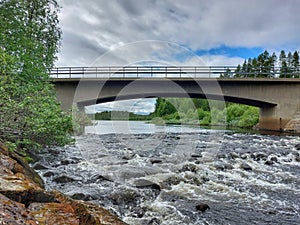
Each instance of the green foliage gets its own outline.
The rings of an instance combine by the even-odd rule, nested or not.
[[[0,2],[0,141],[9,142],[13,149],[20,149],[37,148],[48,145],[62,145],[69,142],[68,134],[72,129],[71,116],[66,114],[61,111],[60,106],[56,100],[54,88],[49,82],[48,69],[52,67],[59,46],[60,34],[57,17],[58,7],[56,1],[52,0],[5,0]]]

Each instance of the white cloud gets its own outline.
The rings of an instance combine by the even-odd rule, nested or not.
[[[101,0],[87,0],[83,1],[67,0],[58,1],[63,6],[60,18],[63,31],[63,45],[58,64],[73,65],[77,64],[86,65],[97,57],[120,43],[127,43],[145,40],[160,40],[173,42],[181,44],[194,50],[215,48],[221,45],[234,46],[273,48],[281,46],[299,46],[298,41],[300,37],[300,15],[297,11],[300,7],[300,1],[294,0],[283,1],[279,0],[255,0],[249,1],[229,0],[225,1],[211,0],[189,0],[185,1],[173,0],[158,1],[114,0],[109,1]],[[93,48],[87,51],[87,46]]]
[[[100,104],[86,107],[86,112],[88,113],[92,113],[106,111],[124,111],[131,112],[139,114],[149,114],[149,113],[154,111],[154,106],[156,99],[152,98],[148,98],[150,99],[142,99],[128,100],[124,100]]]

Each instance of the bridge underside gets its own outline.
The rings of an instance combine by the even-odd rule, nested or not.
[[[91,105],[104,103],[123,100],[137,99],[148,98],[155,98],[159,97],[172,98],[170,97],[179,98],[195,98],[202,99],[215,100],[228,102],[242,104],[259,107],[260,108],[271,108],[276,106],[278,104],[268,102],[251,99],[248,99],[231,96],[214,95],[189,93],[187,96],[187,94],[162,93],[158,94],[154,93],[150,94],[144,94],[140,93],[142,94],[127,95],[123,95],[113,96],[103,98],[93,99],[85,101],[77,102],[77,105],[81,108]]]
[[[70,109],[73,103],[81,107],[101,103],[114,101],[141,98],[166,97],[197,98],[201,98],[225,101],[256,106],[260,108],[260,117],[259,128],[267,130],[283,130],[285,126],[293,117],[300,105],[300,99],[297,97],[300,96],[300,81],[294,82],[283,82],[275,79],[271,81],[258,79],[249,80],[245,80],[226,79],[228,80],[204,79],[199,80],[191,79],[130,79],[108,79],[103,80],[72,80],[64,81],[60,80],[55,82],[58,98],[62,103],[64,109]]]

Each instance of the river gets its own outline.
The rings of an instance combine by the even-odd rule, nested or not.
[[[152,225],[157,224],[168,225],[187,224],[191,225],[202,224],[252,224],[300,224],[300,137],[284,135],[264,135],[256,133],[243,133],[226,130],[203,129],[199,127],[179,126],[158,126],[141,122],[115,121],[98,121],[92,126],[86,127],[86,134],[76,137],[76,144],[64,147],[46,149],[39,154],[40,159],[34,166],[45,180],[47,189],[56,189],[74,198],[93,202],[103,206],[120,217],[129,224],[136,225]],[[200,208],[206,204],[210,208],[205,211]]]

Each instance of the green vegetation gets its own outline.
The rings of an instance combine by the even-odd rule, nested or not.
[[[57,53],[61,36],[61,32],[58,26],[58,20],[57,15],[59,7],[55,0],[4,0],[0,2],[0,141],[5,142],[13,149],[24,150],[31,148],[36,148],[49,145],[62,145],[69,142],[68,134],[72,128],[71,116],[65,114],[61,111],[60,106],[56,100],[54,88],[50,83],[48,73],[54,62],[56,53]]]
[[[187,99],[169,98],[165,99],[157,98],[155,110],[150,116],[153,118],[162,118],[166,124],[189,124],[212,125],[224,125],[238,127],[249,128],[254,126],[258,123],[259,119],[259,109],[255,107],[245,105],[229,103],[225,104],[222,102],[210,100],[210,101],[202,99]],[[168,115],[163,111],[161,111],[167,107]]]
[[[234,72],[229,69],[223,74],[222,73],[221,78],[229,78],[233,77],[236,78],[253,77],[270,78],[275,77],[275,75],[279,73],[279,78],[300,78],[299,55],[298,51],[294,51],[294,53],[288,52],[287,56],[284,50],[280,51],[279,59],[274,52],[271,56],[267,50],[263,52],[256,58],[250,58],[244,61],[243,65],[238,65]]]
[[[103,111],[105,112],[97,113],[95,114],[94,119],[97,120],[122,120],[120,121],[126,120],[124,121],[130,120],[137,121],[141,120],[143,121],[147,120],[151,120],[151,117],[148,115],[141,115],[135,114],[131,112],[123,111]]]
[[[114,112],[107,111],[95,114],[95,120],[140,120],[147,121],[151,120],[153,123],[161,125],[166,124],[188,124],[208,126],[209,125],[225,125],[233,127],[251,128],[257,124],[259,119],[259,109],[255,107],[244,105],[230,103],[224,104],[223,102],[201,99],[192,99],[184,98],[186,99],[176,98],[157,98],[154,112],[148,115],[139,115],[132,113],[121,111],[112,111]]]

